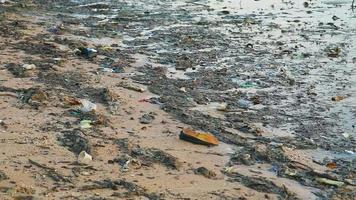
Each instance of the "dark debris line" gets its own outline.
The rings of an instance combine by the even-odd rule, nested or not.
[[[69,16],[73,13],[87,15],[83,22],[86,27],[90,27],[92,37],[121,36],[127,53],[146,55],[153,65],[140,66],[139,71],[144,73],[133,78],[136,82],[146,84],[150,91],[161,96],[158,100],[163,109],[182,121],[196,128],[211,132],[224,142],[243,147],[231,157],[230,165],[239,164],[250,165],[258,163],[268,163],[277,167],[280,176],[286,176],[283,172],[286,166],[291,167],[291,161],[284,156],[279,144],[299,149],[321,149],[345,154],[345,150],[355,152],[356,143],[354,137],[355,113],[355,105],[350,105],[351,116],[345,118],[342,108],[331,101],[331,96],[342,95],[352,98],[352,75],[350,57],[353,41],[348,37],[356,31],[346,14],[344,23],[329,17],[346,7],[328,9],[324,4],[312,3],[302,8],[286,5],[291,10],[281,11],[275,10],[265,13],[242,14],[234,11],[222,11],[206,5],[208,1],[197,1],[173,8],[174,1],[156,1],[152,0],[135,3],[116,1],[106,1],[110,3],[89,4],[97,1],[44,1],[36,0],[35,3],[42,6],[49,11],[55,12],[59,8],[63,10],[59,16],[65,24],[82,23],[77,18]],[[253,179],[238,174],[230,178],[254,189],[277,194],[284,198],[291,199],[295,197],[287,191],[264,180]],[[178,164],[170,156],[154,150],[137,147],[134,151],[123,149],[132,156],[166,164],[168,167],[177,168]],[[40,74],[38,81],[45,83],[49,80],[54,84],[60,85],[73,92],[80,86],[70,80],[83,78],[70,73],[60,76],[54,73]],[[190,109],[198,105],[204,105],[212,102],[224,102],[228,104],[225,121]],[[64,133],[62,138],[58,138],[72,151],[77,154],[83,150],[90,152],[89,142],[78,133]],[[297,177],[287,177],[300,181],[303,185],[326,189],[324,194],[317,194],[323,198],[330,198],[338,189],[315,183],[313,176],[297,168]],[[339,176],[335,179],[355,178],[355,156],[350,161],[343,158],[333,160],[342,168],[334,171]],[[15,47],[29,53],[63,56],[46,43],[34,48],[32,43],[20,43]],[[265,127],[279,128],[295,134],[295,138],[281,137],[265,138],[262,131],[253,125],[260,122]],[[123,185],[131,190],[124,181],[104,180],[82,190],[94,187],[116,188]],[[173,79],[167,75],[167,69],[185,70],[190,79]],[[226,128],[232,128],[254,136],[253,140],[230,134]],[[10,66],[12,74],[19,77],[26,76],[19,66]],[[112,16],[107,24],[97,25],[101,19],[95,16],[100,14]],[[256,144],[268,146],[266,152],[258,152]],[[323,12],[326,18],[317,19],[313,12]],[[257,90],[254,94],[248,90],[234,91],[235,88]],[[75,30],[66,30],[75,35],[83,35]],[[354,133],[349,137],[342,136],[344,132]],[[142,119],[142,123],[148,123],[154,119]],[[157,63],[168,68],[156,68]],[[9,31],[15,36],[19,34],[14,30]],[[116,57],[116,54],[105,54],[109,57]],[[284,18],[283,23],[274,18]],[[149,194],[142,191],[143,196],[149,197]],[[0,33],[8,31],[0,29]],[[79,149],[71,149],[74,145]],[[183,86],[186,92],[182,92]],[[77,6],[83,4],[87,6]]]

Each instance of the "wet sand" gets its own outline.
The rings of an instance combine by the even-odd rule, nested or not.
[[[277,1],[179,1],[117,2],[55,1],[51,2],[33,1],[15,2],[0,4],[0,178],[0,199],[352,199],[355,194],[355,73],[354,18],[347,4],[334,2],[284,3]],[[179,134],[184,126],[214,134],[220,141],[219,146],[209,147],[190,143],[179,139]],[[96,104],[96,110],[91,112],[80,111],[81,106],[75,103],[83,98]],[[77,163],[78,154],[82,151],[89,153],[93,159],[87,164]],[[92,48],[98,51],[91,55],[80,52],[80,48]],[[84,128],[79,124],[84,120],[91,120],[91,128]],[[139,121],[146,114],[154,119],[146,124]],[[35,69],[24,69],[23,64],[35,64]],[[343,100],[331,101],[338,95]],[[341,19],[332,20],[333,14]],[[319,181],[325,179],[334,184]]]

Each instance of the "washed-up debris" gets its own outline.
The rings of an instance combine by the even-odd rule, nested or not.
[[[81,129],[87,129],[92,127],[92,125],[90,124],[94,123],[90,120],[82,120],[81,122],[80,120],[80,125]]]
[[[63,34],[63,32],[65,29],[64,25],[62,24],[58,24],[60,25],[53,26],[47,29],[47,31],[55,34]]]
[[[353,155],[355,154],[355,152],[350,150],[345,150],[346,153]]]
[[[119,145],[120,150],[127,154],[133,158],[138,159],[142,166],[150,166],[154,163],[158,163],[172,169],[178,170],[181,168],[182,164],[177,158],[161,150],[154,148],[143,148],[138,145],[134,144],[133,144],[126,139],[120,139],[115,142]]]
[[[341,101],[345,99],[347,97],[343,96],[335,96],[330,99],[333,101],[337,101],[335,102],[340,101]]]
[[[83,151],[90,153],[91,153],[91,145],[89,144],[89,140],[84,137],[80,130],[75,130],[73,131],[63,131],[61,136],[58,137],[58,139],[61,145],[67,147],[69,150],[78,155]]]
[[[120,99],[120,95],[119,95],[112,90],[113,89],[108,88],[104,88],[103,93],[103,98],[106,102],[107,103],[109,104],[113,102],[118,102]]]
[[[184,128],[179,135],[180,139],[194,143],[199,144],[211,146],[209,145],[218,145],[219,143],[219,142],[213,135],[206,133],[202,132],[198,132],[187,128]]]
[[[125,88],[126,89],[132,90],[137,92],[141,92],[142,93],[146,91],[145,89],[138,85],[133,84],[131,83],[132,84],[125,82],[121,82],[117,84],[116,85],[116,86]]]
[[[33,160],[29,159],[29,163],[38,167],[44,170],[46,175],[51,178],[55,181],[57,182],[59,181],[66,182],[70,182],[72,181],[68,178],[64,176],[57,172],[57,170],[55,168],[49,167],[44,164],[40,164],[40,163]]]
[[[123,61],[117,61],[107,58],[103,60],[102,59],[99,70],[103,72],[118,73],[125,73],[125,70],[127,63]]]
[[[334,169],[337,168],[337,164],[333,162],[329,162],[331,163],[327,163],[326,166],[327,167],[330,169]]]
[[[83,164],[89,164],[92,160],[92,156],[85,151],[83,151],[79,153],[77,160],[78,163]]]
[[[137,159],[132,158],[131,156],[127,154],[122,154],[124,155],[120,155],[119,157],[112,160],[110,160],[107,162],[111,164],[116,163],[118,163],[121,167],[121,171],[126,172],[133,168],[133,169],[137,169],[141,168],[141,162]]]
[[[74,106],[81,105],[82,103],[81,101],[73,97],[65,96],[63,99],[64,103],[67,105]]]
[[[229,182],[230,181],[232,181],[241,183],[247,187],[262,192],[277,194],[281,196],[286,199],[295,199],[296,195],[288,190],[285,186],[283,187],[277,186],[274,182],[262,177],[252,177],[243,175],[236,172],[237,173],[233,173],[227,174],[230,178]]]
[[[32,68],[34,69],[32,65],[21,65],[13,63],[8,63],[10,64],[6,64],[5,67],[8,71],[16,77],[21,78],[33,76],[33,70],[29,70]],[[30,69],[25,69],[28,68]]]
[[[82,105],[80,109],[83,112],[87,112],[96,111],[97,107],[97,105],[93,103],[88,100],[84,99],[80,100],[80,101]]]
[[[339,47],[330,47],[326,49],[328,57],[336,58],[340,56],[341,50]]]
[[[23,67],[21,68],[24,68],[26,70],[32,70],[37,68],[36,65],[32,64],[25,64],[21,66]]]
[[[320,183],[324,184],[331,185],[335,186],[340,187],[344,185],[344,182],[343,182],[332,180],[325,178],[316,178],[315,180]]]
[[[239,172],[238,171],[238,169],[232,166],[226,166],[228,167],[223,167],[225,168],[221,171],[227,174],[231,174]]]
[[[155,116],[151,113],[147,113],[143,115],[139,118],[139,122],[143,124],[148,124],[152,123],[152,122],[155,118]]]
[[[84,186],[80,189],[84,191],[89,190],[106,189],[110,189],[115,191],[119,189],[119,188],[123,188],[127,190],[128,191],[123,193],[121,192],[113,193],[112,196],[120,198],[131,199],[136,196],[143,196],[149,199],[158,200],[163,198],[163,196],[155,194],[156,193],[149,193],[146,189],[135,184],[127,181],[125,180],[118,180],[112,181],[114,180],[105,179],[107,180],[98,181],[94,181],[93,184]]]
[[[356,186],[356,180],[354,179],[345,179],[345,181],[344,179],[345,183],[350,184],[348,185]]]
[[[216,173],[212,171],[207,169],[208,168],[202,167],[198,167],[200,168],[194,169],[194,173],[199,175],[203,175],[205,177],[210,179],[216,177]]]
[[[92,48],[81,47],[77,49],[76,48],[75,53],[76,55],[81,56],[87,58],[92,58],[96,56],[97,54],[97,50]]]
[[[70,110],[69,113],[70,116],[78,118],[82,121],[83,120],[89,120],[91,121],[90,125],[96,125],[111,126],[111,123],[109,117],[101,113],[95,112],[83,112],[79,110]],[[86,123],[88,122],[83,122]]]
[[[24,103],[28,103],[28,104],[33,106],[37,106],[45,104],[49,99],[48,93],[44,90],[39,88],[31,88],[24,90],[19,96],[20,100]]]

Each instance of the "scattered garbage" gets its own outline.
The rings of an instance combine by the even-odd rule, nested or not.
[[[122,139],[120,139],[116,140],[116,144],[119,146],[120,150],[127,154],[131,157],[139,160],[139,162],[143,165],[148,166],[152,166],[153,163],[158,163],[163,165],[170,169],[173,169],[178,170],[182,167],[182,163],[175,157],[166,152],[156,148],[143,148],[136,144],[133,144],[126,138]],[[123,165],[123,161],[127,162],[127,156],[121,157],[120,155],[120,158],[125,158],[123,159],[118,159],[119,163],[122,163],[119,165]]]
[[[126,172],[130,170],[131,169],[137,169],[141,168],[141,164],[140,160],[133,158],[129,155],[128,154],[124,154],[112,160],[109,160],[108,163],[111,164],[117,163],[121,166],[121,170],[122,172]]]
[[[37,68],[36,65],[32,64],[24,64],[22,67],[26,70],[32,70]]]
[[[142,93],[146,91],[145,89],[138,85],[134,84],[130,83],[132,84],[125,82],[121,82],[117,84],[116,85],[116,86],[125,88],[126,89],[132,90],[137,92],[141,92]]]
[[[345,150],[346,153],[353,155],[355,154],[355,152],[350,150]]]
[[[218,4],[204,1],[182,1],[169,12],[161,12],[171,4],[164,1],[143,1],[139,4],[123,1],[92,3],[84,1],[19,1],[0,0],[0,37],[5,38],[4,45],[0,45],[1,57],[0,93],[1,111],[0,130],[4,133],[1,141],[11,149],[4,156],[14,163],[0,170],[0,181],[8,174],[20,172],[36,174],[27,178],[32,182],[42,182],[34,185],[33,194],[42,196],[40,185],[46,184],[55,197],[61,198],[69,188],[84,198],[167,199],[177,197],[216,199],[250,198],[309,199],[347,199],[355,195],[344,191],[354,184],[353,171],[355,118],[351,98],[354,88],[352,82],[352,62],[356,63],[352,53],[354,18],[345,16],[349,13],[344,3],[332,6],[316,1],[300,2],[293,3],[252,1],[235,5],[227,0]],[[24,196],[11,196],[20,184],[9,175],[10,183],[0,190],[0,196],[18,199],[31,199]],[[184,181],[173,181],[184,178],[199,187],[199,192],[182,194],[179,188],[186,186]],[[37,160],[23,163],[29,152],[10,152],[23,145],[31,147]],[[182,141],[176,146],[164,144],[175,136],[175,129],[187,126],[195,127],[190,130],[183,129],[179,136]],[[204,177],[214,179],[221,170],[224,174],[214,188],[204,187]],[[163,180],[173,180],[162,186],[160,194],[150,193],[151,185]],[[106,178],[119,169],[121,172],[130,171],[123,180],[113,180]],[[152,99],[140,94],[148,89],[156,95]],[[221,146],[214,148],[190,145],[186,141],[197,144]],[[72,152],[79,163],[74,163],[68,158],[68,151]],[[311,196],[296,197],[294,193],[312,193]],[[160,115],[146,112],[161,108]],[[163,117],[161,110],[170,114],[169,120]],[[73,184],[61,184],[72,178]],[[308,18],[300,17],[299,13],[306,13]],[[349,186],[338,189],[343,182]],[[93,164],[94,151],[98,158]],[[334,13],[347,13],[339,17]],[[147,102],[158,105],[148,107]],[[186,159],[186,154],[195,159]],[[183,166],[184,171],[175,171]],[[348,103],[341,103],[347,97]],[[55,134],[57,141],[51,139]]]
[[[90,124],[94,123],[90,120],[82,120],[80,123],[81,130],[82,129],[87,129],[92,127],[92,125]]]
[[[330,169],[334,169],[337,168],[337,164],[333,162],[329,162],[331,163],[327,163],[326,166],[327,167]]]
[[[82,105],[80,109],[83,112],[87,112],[96,111],[97,107],[97,105],[93,103],[88,100],[84,99],[80,100],[80,101]]]
[[[75,53],[76,55],[81,56],[87,58],[92,58],[96,56],[97,54],[97,50],[92,48],[82,47],[81,47],[77,49],[76,48]]]
[[[344,182],[343,182],[332,180],[325,178],[316,178],[315,180],[320,183],[324,184],[331,185],[335,186],[340,187],[344,185]]]
[[[185,87],[181,87],[180,90],[181,91],[185,93],[187,92]]]
[[[63,99],[63,100],[66,105],[75,106],[82,105],[82,104],[81,100],[79,100],[73,97],[65,96]]]
[[[214,145],[218,145],[219,143],[219,142],[213,135],[206,133],[202,132],[198,132],[187,128],[184,128],[181,132],[179,136],[180,139],[191,142],[197,144],[208,145],[206,146]]]
[[[83,151],[79,153],[77,160],[78,163],[85,164],[90,164],[92,160],[92,156],[85,151]]]

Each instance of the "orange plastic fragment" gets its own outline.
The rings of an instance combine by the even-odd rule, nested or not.
[[[218,145],[219,143],[219,141],[212,135],[208,133],[200,132],[195,131],[187,128],[184,128],[181,133],[180,135],[180,139],[194,143],[198,144],[209,145]]]
[[[331,162],[331,163],[326,164],[326,168],[327,167],[331,169],[335,169],[337,167],[336,163]]]

